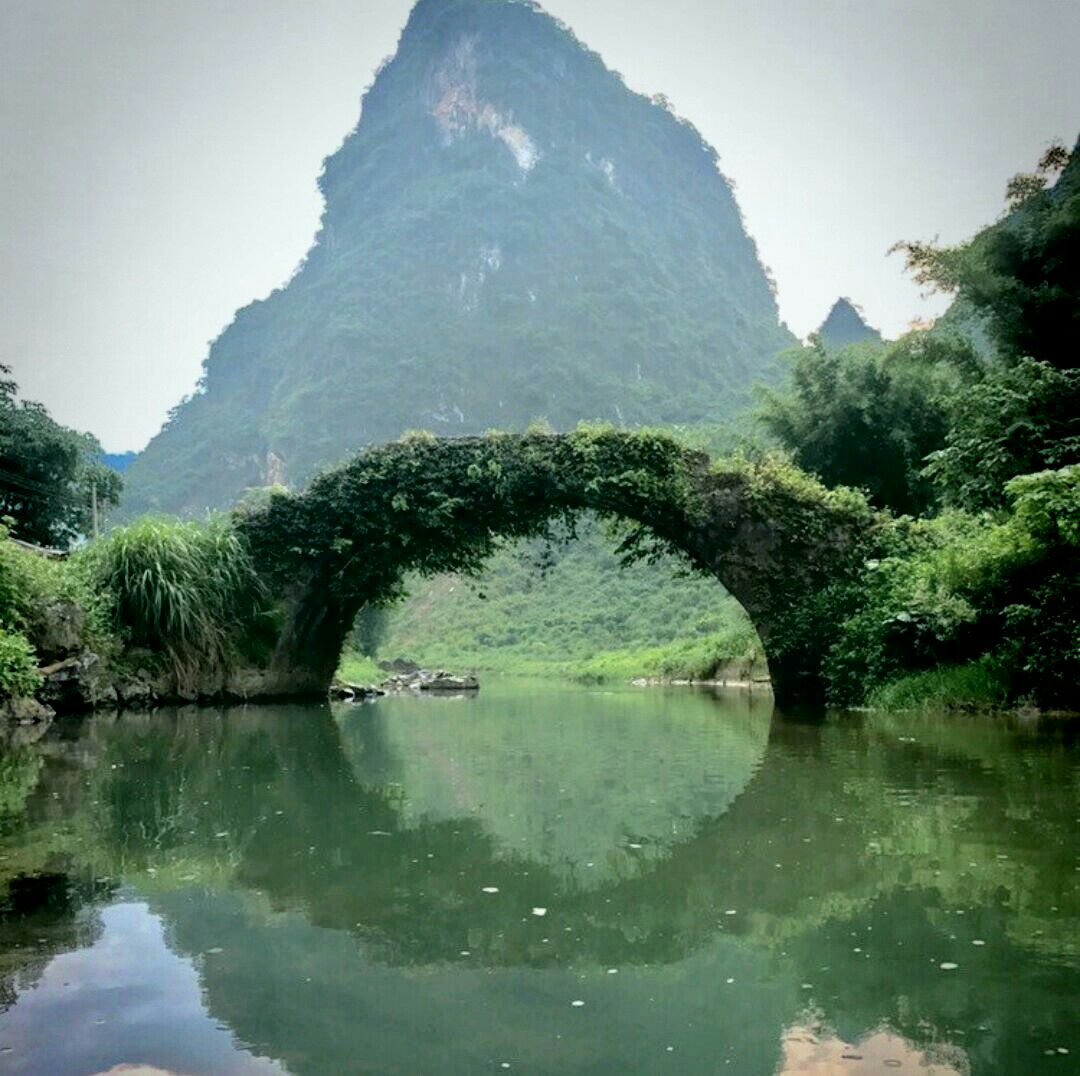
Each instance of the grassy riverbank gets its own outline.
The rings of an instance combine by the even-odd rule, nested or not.
[[[64,709],[123,698],[184,697],[202,694],[204,683],[241,664],[258,665],[269,652],[276,630],[273,605],[239,533],[226,516],[197,523],[148,516],[56,559],[9,541],[6,528],[0,527],[0,698],[30,696],[43,692],[45,700]]]
[[[563,679],[584,683],[625,683],[638,678],[669,680],[705,680],[724,667],[750,669],[752,656],[732,657],[733,649],[723,635],[694,640],[676,640],[666,645],[649,648],[608,651],[582,658],[542,660],[496,650],[463,651],[451,649],[426,649],[417,653],[417,660],[426,667],[491,673],[502,676]],[[373,658],[348,650],[343,656],[339,668],[339,676],[351,682],[377,682],[386,676]],[[397,651],[385,651],[380,657],[392,654],[397,655]]]

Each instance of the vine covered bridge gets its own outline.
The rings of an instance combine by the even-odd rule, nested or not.
[[[823,624],[815,622],[813,598],[827,585],[860,569],[875,519],[862,496],[850,490],[831,490],[779,461],[712,460],[660,433],[584,427],[567,434],[537,432],[445,439],[423,434],[363,451],[351,461],[318,477],[303,494],[274,493],[268,504],[238,517],[260,570],[283,601],[285,616],[267,667],[261,673],[260,695],[325,694],[356,613],[364,604],[389,601],[402,592],[406,573],[470,572],[479,568],[501,540],[543,535],[556,523],[589,511],[618,524],[627,561],[664,551],[676,554],[695,571],[714,577],[741,603],[760,636],[778,703],[820,699],[820,661],[829,641]]]

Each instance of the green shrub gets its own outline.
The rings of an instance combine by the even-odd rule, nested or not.
[[[1045,705],[1076,704],[1076,684],[1080,679],[1080,573],[1077,569],[1076,545],[1080,530],[1080,468],[1074,466],[1023,477],[1008,483],[1014,511],[1002,520],[954,511],[928,521],[897,520],[884,535],[884,556],[869,563],[862,577],[838,595],[839,628],[824,668],[832,700],[843,703],[861,702],[875,689],[910,674],[950,665],[963,665],[993,654],[1012,700],[1027,698]]]
[[[1015,518],[1031,535],[1044,544],[1058,544],[1064,546],[1080,546],[1080,464],[1074,464],[1055,470],[1046,470],[1012,479],[1006,486],[1006,493],[1012,501]]]
[[[0,697],[5,698],[33,695],[42,682],[33,648],[24,636],[0,627]]]
[[[51,603],[70,602],[78,606],[84,614],[82,642],[102,657],[111,658],[119,647],[111,630],[107,607],[93,587],[76,555],[63,560],[48,559],[30,552],[7,540],[8,530],[0,524],[0,626],[24,635],[31,643],[38,638],[43,612]]]
[[[1001,664],[986,659],[958,665],[946,665],[904,676],[880,687],[871,692],[868,701],[873,708],[894,711],[938,712],[943,711],[975,711],[999,709],[1007,705],[1010,694],[1009,679]]]
[[[1049,364],[1026,359],[1006,369],[993,369],[954,397],[952,420],[942,448],[930,453],[923,473],[933,481],[947,503],[973,511],[1005,507],[1009,480],[1048,468],[1062,468],[1080,461],[1080,370],[1058,370]]]
[[[731,624],[726,630],[698,639],[677,639],[665,645],[612,651],[590,658],[566,664],[558,672],[585,683],[625,682],[638,677],[660,678],[666,680],[708,680],[724,665],[745,663],[747,669],[761,660],[760,642],[750,623]]]
[[[22,631],[29,626],[43,603],[59,595],[61,588],[60,578],[64,565],[36,555],[8,540],[10,530],[0,523],[0,626]]]
[[[231,640],[240,638],[265,608],[265,594],[244,541],[226,519],[214,517],[202,524],[147,516],[126,527],[120,527],[79,554],[80,565],[96,591],[108,605],[113,623],[130,644],[165,653],[178,676],[188,680],[205,664],[216,665],[226,661]]]

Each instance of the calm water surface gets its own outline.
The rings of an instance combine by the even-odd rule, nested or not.
[[[390,698],[361,707],[275,706],[99,717],[51,730],[43,740],[0,756],[0,1072],[91,1074],[134,1063],[178,1073],[890,1073],[1066,1073],[1080,1071],[1080,847],[1075,840],[1080,784],[1075,725],[855,715],[801,722],[775,714],[767,701],[678,690],[590,690],[561,686],[488,684],[477,699]]]

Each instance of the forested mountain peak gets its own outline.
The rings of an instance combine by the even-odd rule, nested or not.
[[[246,488],[280,481],[299,486],[318,468],[413,427],[452,435],[523,426],[540,417],[563,429],[584,418],[624,424],[716,420],[747,406],[753,382],[777,377],[774,355],[793,341],[779,319],[773,290],[713,150],[690,123],[673,115],[664,98],[635,94],[561,23],[522,0],[420,0],[408,20],[395,55],[384,63],[363,99],[361,120],[323,167],[319,182],[326,206],[313,247],[286,286],[244,308],[211,347],[197,393],[181,405],[129,471],[129,512],[153,508],[188,511],[228,504]]]
[[[881,341],[881,334],[866,322],[859,308],[848,297],[839,297],[815,334],[828,346],[837,348],[864,341]]]

